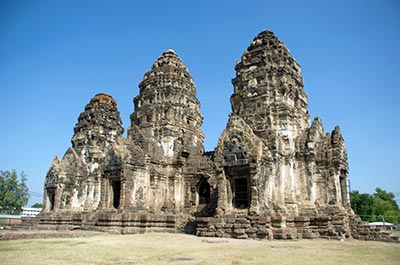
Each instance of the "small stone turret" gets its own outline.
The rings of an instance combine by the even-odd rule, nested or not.
[[[119,111],[118,111],[116,102],[110,95],[104,94],[98,94],[92,98],[85,108],[84,112],[81,113],[78,119],[78,123],[74,126],[74,135],[72,139],[72,146],[79,154],[85,146],[108,146],[113,142],[115,142],[117,137],[121,137],[124,131]]]

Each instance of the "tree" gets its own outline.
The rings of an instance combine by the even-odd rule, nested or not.
[[[26,205],[29,199],[28,188],[26,184],[26,179],[27,181],[26,175],[22,172],[20,175],[20,180],[18,180],[17,174],[15,170],[11,171],[0,171],[0,203],[1,211],[6,214],[20,214],[22,210],[22,207]]]
[[[375,216],[374,198],[372,195],[368,194],[365,193],[361,194],[356,190],[355,190],[351,192],[351,205],[354,212],[360,216],[362,220],[367,221],[376,221]]]
[[[372,195],[364,193],[360,194],[357,190],[351,191],[351,205],[353,210],[357,214],[365,221],[384,221],[388,222],[397,223],[399,219],[400,213],[400,209],[395,200],[395,195],[380,188],[376,188],[375,193]]]
[[[41,203],[36,203],[30,207],[34,208],[43,208],[43,204]]]

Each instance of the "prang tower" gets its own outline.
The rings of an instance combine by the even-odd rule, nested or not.
[[[182,153],[195,154],[203,154],[204,150],[203,144],[204,138],[202,131],[203,118],[200,112],[200,104],[196,96],[196,88],[187,68],[173,50],[168,50],[161,55],[153,65],[151,70],[146,73],[139,85],[140,90],[139,95],[134,98],[135,111],[131,115],[131,126],[129,130],[128,138],[141,145],[140,138],[153,139],[163,149],[163,158],[171,162],[179,157]]]
[[[235,90],[231,98],[232,111],[227,126],[220,139],[216,149],[215,160],[224,173],[220,185],[220,198],[226,197],[217,204],[227,212],[245,212],[270,216],[277,214],[285,216],[313,215],[350,212],[347,183],[348,177],[347,157],[343,139],[338,126],[331,134],[325,134],[320,119],[316,118],[310,127],[307,96],[303,90],[303,79],[300,74],[301,69],[284,44],[270,31],[264,31],[256,36],[242,56],[241,61],[236,64],[236,76],[232,81]]]

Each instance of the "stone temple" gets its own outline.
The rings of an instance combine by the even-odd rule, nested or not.
[[[256,36],[235,66],[236,76],[232,79],[233,91],[231,98],[232,113],[214,151],[204,152],[203,118],[200,112],[200,103],[196,96],[196,88],[188,69],[173,50],[167,50],[155,62],[139,84],[139,95],[133,98],[134,110],[130,117],[131,123],[127,130],[127,138],[123,137],[124,130],[115,100],[110,95],[100,94],[93,97],[80,115],[74,129],[72,144],[63,157],[54,159],[47,174],[44,187],[44,208],[37,218],[36,227],[46,229],[85,229],[126,233],[139,233],[149,231],[180,232],[192,233],[201,236],[244,238],[292,239],[301,238],[334,238],[351,237],[366,239],[373,237],[373,233],[353,212],[350,206],[348,187],[348,162],[343,138],[339,126],[329,133],[325,133],[321,120],[317,117],[310,123],[307,94],[303,91],[303,80],[300,67],[284,44],[271,31],[263,31]]]

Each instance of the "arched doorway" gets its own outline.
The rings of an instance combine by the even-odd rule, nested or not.
[[[55,204],[55,198],[56,188],[47,188],[47,205],[46,210],[50,211],[54,210]]]

